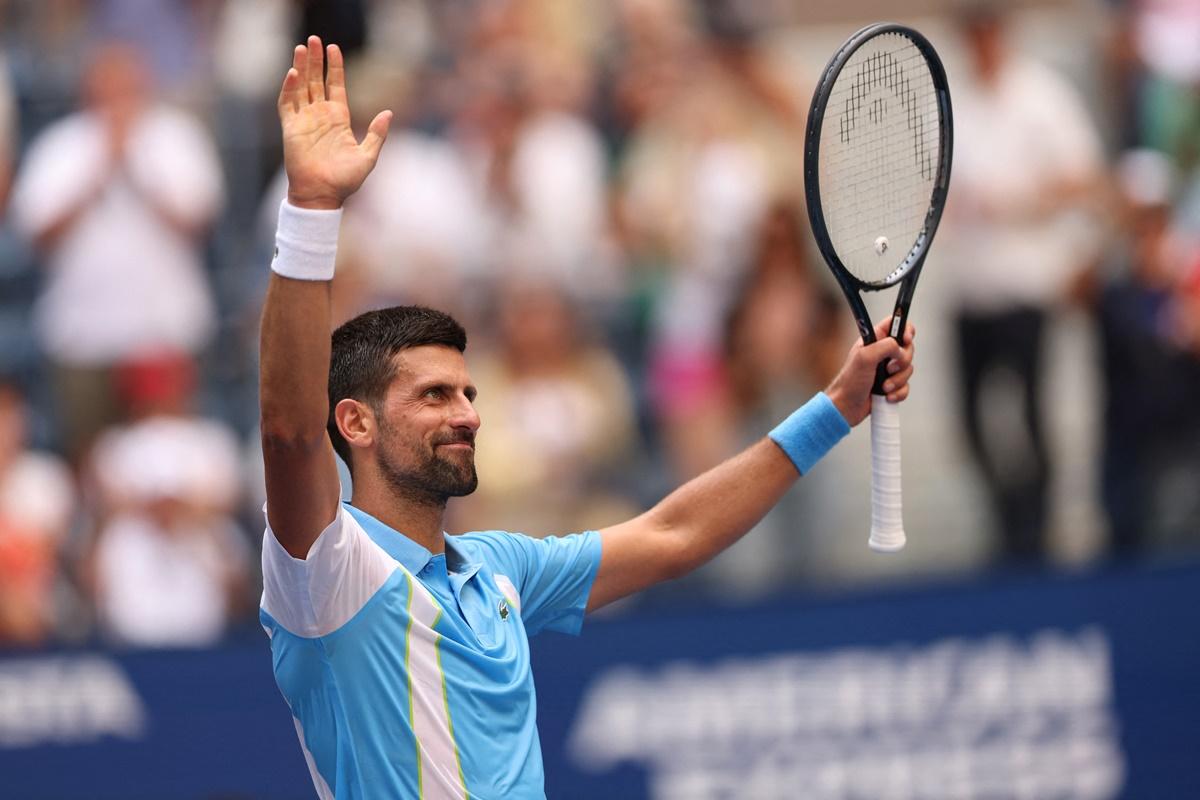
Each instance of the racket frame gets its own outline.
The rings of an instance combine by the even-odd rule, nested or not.
[[[900,284],[887,334],[901,342],[919,273],[943,213],[948,189],[953,148],[953,125],[948,83],[942,62],[929,41],[916,30],[894,23],[876,23],[862,28],[847,40],[827,64],[816,87],[806,127],[804,162],[806,208],[818,247],[849,303],[864,344],[876,342],[875,329],[862,297],[863,291],[875,291]],[[832,89],[847,62],[866,42],[886,33],[898,33],[913,43],[925,59],[930,72],[939,113],[940,152],[929,206],[920,232],[907,255],[894,270],[879,282],[862,281],[847,269],[832,244],[821,205],[819,166],[821,131]],[[872,445],[872,520],[869,546],[879,552],[897,552],[906,545],[902,514],[899,412],[896,406],[887,402],[882,386],[888,378],[886,362],[878,365],[872,393],[871,427]]]
[[[953,144],[952,112],[947,78],[943,64],[930,42],[923,35],[909,27],[895,23],[873,23],[856,32],[835,53],[823,71],[811,104],[806,129],[804,160],[805,191],[807,211],[817,245],[851,306],[864,345],[876,341],[874,326],[861,295],[862,291],[876,291],[900,284],[889,330],[890,335],[899,340],[902,336],[920,271],[942,215],[949,184]],[[877,36],[889,33],[897,33],[909,39],[925,58],[930,71],[939,109],[939,137],[941,144],[930,204],[922,229],[907,256],[886,278],[878,282],[863,282],[846,268],[833,247],[820,203],[819,165],[821,130],[832,88],[846,63],[863,44]],[[881,363],[873,392],[882,395],[882,384],[888,374]]]

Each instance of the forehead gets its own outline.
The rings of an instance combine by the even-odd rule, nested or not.
[[[392,386],[410,386],[432,382],[446,383],[454,385],[464,385],[470,383],[470,379],[463,354],[455,348],[441,345],[423,345],[400,351],[392,357],[396,370]]]

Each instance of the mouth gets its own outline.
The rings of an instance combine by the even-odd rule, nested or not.
[[[464,442],[453,442],[449,443],[443,443],[435,446],[438,447],[467,452],[473,452],[475,448],[472,443]]]

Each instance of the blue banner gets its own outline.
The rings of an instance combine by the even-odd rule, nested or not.
[[[1102,799],[1200,796],[1200,683],[1200,566],[1116,570],[1084,576],[1029,576],[833,597],[795,596],[740,609],[702,608],[589,620],[581,638],[546,635],[533,641],[548,797],[626,799],[778,798],[931,800],[965,797]],[[314,794],[287,709],[272,679],[267,640],[253,637],[217,650],[131,653],[70,652],[0,657],[0,797],[18,799],[312,798]]]

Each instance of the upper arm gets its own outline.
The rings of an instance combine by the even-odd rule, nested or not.
[[[327,430],[329,404],[327,394],[331,342],[326,322],[329,318],[329,287],[327,282],[291,280],[272,273],[268,286],[261,331],[259,404],[269,521],[281,544],[291,555],[303,559],[312,543],[335,516],[340,498],[340,487],[333,448]]]
[[[677,577],[682,573],[683,542],[679,536],[656,520],[654,512],[649,511],[631,520],[600,530],[601,560],[586,609],[592,611],[626,596],[636,593],[657,583]]]
[[[323,433],[319,442],[289,441],[274,437],[264,431],[262,442],[266,486],[268,523],[280,544],[292,557],[304,559],[319,535],[334,519],[337,513],[341,492],[334,451],[327,435]]]

